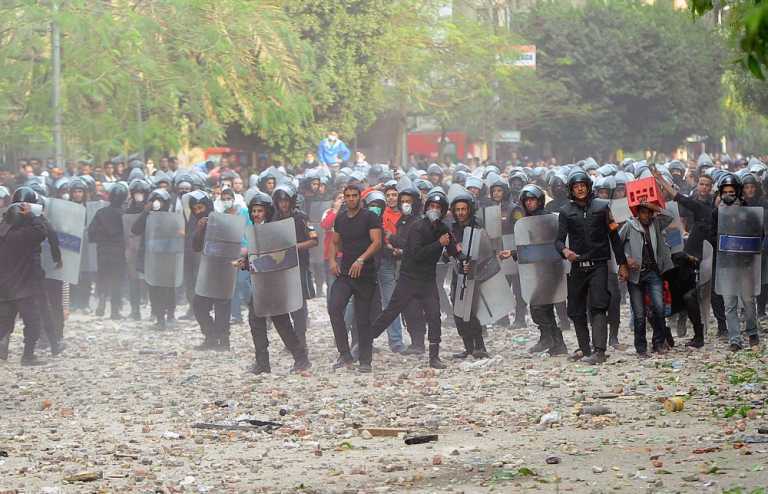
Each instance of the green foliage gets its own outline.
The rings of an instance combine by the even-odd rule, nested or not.
[[[293,131],[311,117],[309,102],[303,91],[306,82],[300,68],[306,63],[305,49],[291,29],[291,24],[276,1],[225,0],[214,3],[201,0],[174,0],[136,3],[89,0],[60,0],[58,13],[47,3],[28,0],[0,10],[0,106],[5,110],[0,126],[0,137],[10,141],[28,138],[50,140],[52,115],[50,99],[52,84],[50,24],[57,21],[62,31],[63,102],[64,120],[69,156],[85,149],[98,155],[141,147],[170,150],[187,143],[222,143],[227,127],[235,123],[280,147],[288,145]]]
[[[542,77],[559,82],[568,90],[569,98],[563,108],[573,110],[575,106],[588,107],[588,111],[565,111],[542,125],[534,125],[533,133],[538,138],[556,143],[562,152],[572,152],[576,157],[595,152],[606,155],[617,148],[634,149],[653,148],[668,152],[690,134],[716,135],[725,50],[718,34],[704,24],[693,24],[686,13],[674,10],[664,1],[653,5],[631,0],[610,1],[590,0],[581,8],[565,2],[547,1],[538,3],[530,13],[519,21],[518,28],[538,49],[538,70]]]
[[[733,37],[736,42],[741,54],[739,63],[755,77],[761,80],[765,80],[765,70],[768,65],[768,2],[761,0],[690,0],[689,5],[690,10],[697,16],[703,16],[711,12],[726,13],[727,22]]]

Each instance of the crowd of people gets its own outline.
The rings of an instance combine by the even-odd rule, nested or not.
[[[678,338],[686,335],[689,320],[694,334],[684,345],[693,349],[704,346],[711,308],[719,336],[736,352],[747,345],[759,345],[759,327],[768,298],[768,262],[763,259],[768,167],[759,159],[700,156],[693,162],[647,160],[600,164],[590,157],[575,163],[430,163],[415,160],[403,167],[367,163],[360,152],[355,157],[333,131],[298,167],[272,166],[253,174],[228,159],[181,168],[172,157],[148,164],[138,159],[109,161],[97,169],[86,163],[68,163],[64,170],[34,159],[20,163],[15,173],[0,173],[0,359],[6,360],[16,317],[20,316],[24,329],[23,365],[41,364],[34,351],[41,337],[54,356],[62,352],[67,315],[78,311],[116,320],[143,318],[142,307],[149,303],[152,329],[162,332],[177,324],[177,305],[188,308],[179,318],[197,322],[201,331],[200,351],[230,351],[230,326],[242,323],[245,308],[255,351],[254,374],[271,372],[268,333],[272,325],[293,357],[293,372],[309,370],[311,350],[307,343],[307,300],[324,296],[338,356],[334,367],[372,372],[373,342],[386,332],[390,351],[427,358],[432,368],[445,368],[440,351],[442,326],[456,327],[465,347],[452,358],[489,358],[485,340],[489,327],[526,328],[529,314],[541,337],[529,350],[598,365],[607,360],[609,348],[620,348],[621,306],[627,299],[636,355],[663,354],[676,344],[670,326],[675,319]],[[579,348],[569,353],[562,334],[573,327]],[[651,184],[642,198],[631,197],[634,183]],[[646,335],[646,320],[653,330],[649,346]]]

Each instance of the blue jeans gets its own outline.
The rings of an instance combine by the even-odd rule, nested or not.
[[[745,329],[748,336],[758,336],[756,316],[756,302],[754,296],[746,298],[735,296],[723,296],[725,308],[725,312],[729,341],[730,344],[736,344],[742,347],[742,340],[740,332],[740,322],[738,310],[740,301],[744,309]]]
[[[386,308],[389,303],[395,288],[396,282],[395,276],[396,274],[396,261],[392,258],[386,257],[382,257],[377,274],[380,293],[382,311]],[[402,325],[399,315],[387,328],[388,343],[391,351],[401,351],[406,348],[403,342]]]
[[[651,325],[653,330],[652,343],[654,349],[660,348],[665,340],[666,323],[664,315],[663,280],[658,273],[651,271],[641,272],[638,284],[628,282],[628,287],[634,325],[634,343],[637,353],[647,353],[645,305],[644,297],[647,292],[651,301],[650,311],[651,315]]]
[[[249,305],[251,295],[250,282],[250,276],[248,271],[238,270],[237,275],[234,295],[232,299],[231,308],[232,318],[239,322],[243,322],[242,311],[241,313],[242,306],[248,307]]]

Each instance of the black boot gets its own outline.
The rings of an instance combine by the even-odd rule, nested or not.
[[[543,352],[549,349],[553,345],[553,341],[551,336],[549,332],[546,328],[540,328],[540,337],[538,341],[535,345],[528,349],[528,352],[533,354]]]
[[[565,355],[568,351],[565,343],[563,337],[562,332],[559,327],[555,326],[551,331],[552,341],[552,346],[548,350],[549,355],[552,356]]]
[[[445,369],[446,365],[443,363],[439,357],[439,343],[429,343],[429,367],[436,369]]]
[[[268,351],[256,351],[256,357],[255,362],[250,369],[252,373],[257,374],[267,374],[271,373]]]
[[[485,359],[490,358],[490,356],[486,349],[483,336],[480,334],[474,338],[474,350],[472,354],[474,359]]]
[[[97,309],[95,315],[98,317],[102,317],[105,315],[106,305],[106,299],[104,298],[100,298],[99,300]]]
[[[702,322],[700,321],[693,321],[694,337],[684,345],[687,347],[698,348],[704,347],[704,330]]]
[[[223,351],[227,352],[231,350],[230,340],[230,336],[229,332],[225,332],[227,333],[222,334],[218,340],[215,350],[219,351]]]
[[[452,358],[459,359],[465,359],[473,354],[474,350],[474,339],[470,337],[462,336],[465,348],[464,352],[457,353],[452,355]]]
[[[205,351],[214,350],[217,345],[217,341],[211,337],[206,334],[204,340],[200,345],[193,347],[193,350],[198,351]]]
[[[163,331],[167,329],[165,314],[161,314],[157,316],[156,324],[154,325],[154,329],[161,331]]]
[[[0,360],[4,360],[4,361],[8,359],[9,353],[10,333],[4,337],[5,338],[0,339]]]
[[[404,355],[423,355],[425,352],[424,334],[419,335],[411,334],[411,344],[401,353]]]
[[[300,348],[293,352],[294,363],[290,371],[292,373],[296,373],[308,370],[313,366],[309,360],[308,354],[304,348]]]
[[[614,348],[618,348],[620,344],[618,338],[619,326],[616,324],[611,324],[609,330],[609,346]]]
[[[35,345],[25,343],[24,351],[21,360],[21,366],[36,366],[45,365],[46,363],[40,360],[35,356],[34,351]]]
[[[590,365],[597,365],[605,363],[606,359],[605,351],[596,349],[591,355],[582,359],[582,363],[583,362]]]
[[[63,351],[65,347],[64,343],[62,341],[58,340],[52,340],[50,345],[50,349],[51,355],[55,357],[56,356],[60,355]]]

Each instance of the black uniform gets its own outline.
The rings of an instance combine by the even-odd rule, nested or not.
[[[208,348],[220,350],[230,350],[230,329],[231,299],[216,299],[195,294],[191,306],[192,310],[206,341],[198,349],[204,349]],[[205,237],[207,229],[207,223],[199,223],[199,218],[193,234],[193,251],[199,253],[203,251]],[[211,310],[215,315],[211,318]]]
[[[140,310],[142,299],[146,300],[146,295],[147,287],[146,282],[137,275],[138,271],[143,271],[143,268],[139,268],[138,257],[136,263],[136,273],[128,273],[128,277],[129,299],[131,307],[131,317],[135,320],[141,319]],[[137,202],[132,200],[125,212],[127,214],[138,214],[144,212],[144,202]],[[143,259],[141,265],[143,267]]]
[[[443,253],[443,247],[437,239],[450,231],[442,222],[432,223],[427,217],[416,220],[408,230],[399,277],[389,303],[372,325],[371,331],[373,339],[377,338],[399,315],[415,302],[424,314],[429,331],[428,340],[430,344],[439,344],[441,340],[440,304],[436,276],[436,265]],[[453,241],[447,248],[448,254],[452,256],[458,255]],[[421,336],[423,342],[423,332]]]
[[[122,307],[122,289],[126,272],[125,239],[123,228],[123,209],[118,206],[111,205],[97,211],[88,229],[88,239],[97,244],[98,283],[105,295],[104,301],[107,294],[110,298],[111,320],[121,319],[120,311]],[[103,313],[103,304],[100,304],[100,312]]]
[[[63,296],[63,281],[50,279],[45,278],[42,283],[43,289],[40,295],[39,304],[41,308],[41,315],[42,329],[48,340],[51,346],[51,350],[54,355],[60,352],[60,343],[63,338],[64,317]],[[58,235],[44,216],[40,218],[46,229],[46,239],[50,247],[50,252],[54,264],[59,265],[62,261],[61,251],[59,244]]]
[[[454,315],[454,320],[457,330],[465,345],[467,355],[471,354],[475,351],[480,351],[485,352],[485,346],[482,331],[482,327],[473,310],[469,321],[465,321],[459,317]],[[472,216],[466,224],[462,224],[455,220],[451,226],[451,233],[456,242],[460,243],[464,243],[464,231],[466,227],[482,228],[476,217]],[[454,305],[458,294],[458,276],[455,272],[451,282],[451,300]],[[463,264],[458,262],[459,269]]]
[[[164,329],[166,323],[175,320],[175,289],[171,287],[158,287],[148,286],[149,296],[153,314],[156,318],[160,329]],[[132,234],[144,236],[149,211],[143,211],[141,215],[136,221],[131,230]],[[137,270],[143,273],[146,250],[144,238],[142,238],[137,260]]]
[[[41,322],[39,301],[41,294],[44,275],[41,265],[41,245],[46,237],[46,226],[40,217],[24,217],[18,224],[0,223],[0,340],[6,338],[13,330],[16,315],[20,314],[24,324],[24,349],[23,360],[33,360],[35,346],[40,334]],[[7,359],[7,353],[3,352],[2,358]]]
[[[589,197],[584,207],[573,201],[560,208],[558,237],[555,243],[556,250],[561,253],[566,248],[565,241],[568,236],[570,250],[578,254],[578,260],[572,263],[571,271],[568,277],[568,295],[567,312],[573,322],[580,348],[584,355],[591,355],[592,351],[587,320],[587,310],[590,314],[592,323],[592,343],[596,351],[605,352],[608,336],[606,314],[610,304],[610,294],[607,288],[608,280],[608,264],[612,249],[618,266],[627,262],[616,230],[613,226],[608,201]]]
[[[689,228],[689,234],[684,247],[684,251],[691,256],[701,259],[703,255],[703,240],[711,240],[716,231],[714,224],[717,212],[711,200],[702,200],[677,193],[674,199],[690,213]],[[711,307],[717,322],[719,334],[727,334],[727,329],[723,297],[714,291],[715,284],[713,280],[711,284]],[[712,273],[716,273],[716,259],[713,259]],[[712,246],[717,247],[715,242]]]
[[[405,325],[411,340],[411,347],[415,350],[419,350],[423,351],[425,347],[424,341],[426,333],[426,321],[423,308],[418,300],[414,300],[402,310],[402,314],[405,321]],[[396,233],[388,238],[391,246],[405,252],[409,232],[419,221],[419,216],[415,215],[402,215],[398,221]],[[438,285],[438,297],[441,297],[442,288]],[[438,272],[436,267],[436,276],[438,276]],[[439,309],[443,305],[440,302]]]

